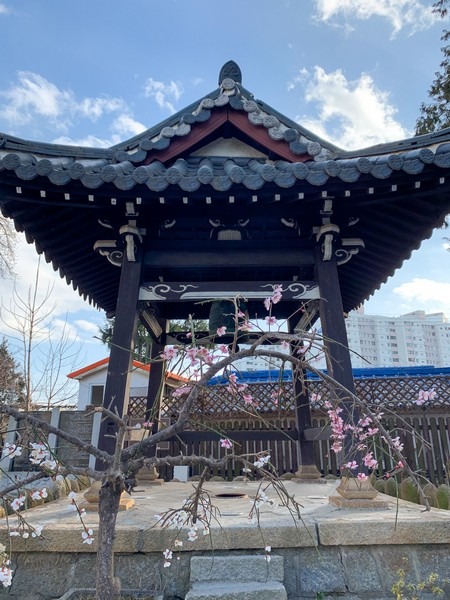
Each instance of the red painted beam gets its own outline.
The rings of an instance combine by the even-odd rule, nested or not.
[[[201,123],[195,123],[192,125],[191,132],[185,136],[172,140],[169,147],[164,150],[152,152],[143,164],[149,164],[154,161],[168,162],[176,158],[205,139],[221,127],[224,123],[229,122],[247,137],[254,140],[260,145],[267,149],[267,153],[276,155],[279,158],[291,162],[305,162],[311,158],[308,154],[300,155],[294,154],[290,149],[288,143],[282,140],[277,141],[271,139],[266,128],[262,126],[256,126],[250,123],[246,113],[239,112],[228,109],[216,109],[213,113],[208,121]]]

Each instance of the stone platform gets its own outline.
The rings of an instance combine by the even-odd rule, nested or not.
[[[421,581],[432,571],[450,579],[450,512],[435,509],[423,513],[423,507],[379,494],[387,509],[340,508],[329,502],[329,497],[336,495],[336,482],[285,482],[285,486],[301,505],[301,520],[293,518],[285,507],[264,505],[261,509],[259,526],[249,521],[248,514],[258,486],[253,482],[220,483],[211,481],[206,487],[220,513],[211,525],[211,533],[193,542],[188,541],[187,531],[161,530],[156,524],[156,516],[171,508],[178,508],[193,490],[192,483],[166,483],[160,486],[139,485],[133,495],[135,505],[118,515],[115,547],[117,572],[122,579],[123,587],[162,590],[166,599],[185,598],[190,588],[190,561],[192,556],[207,556],[213,552],[219,562],[221,556],[264,554],[264,547],[271,546],[271,555],[284,557],[284,584],[289,600],[315,599],[320,591],[326,599],[357,600],[386,600],[394,598],[390,591],[398,568],[404,568],[409,582]],[[7,538],[4,520],[0,520],[0,540],[12,544],[15,573],[12,589],[0,589],[0,597],[24,600],[49,600],[60,596],[70,587],[93,587],[96,544],[82,544],[81,528],[75,513],[69,510],[68,499],[62,499],[29,511],[27,518],[33,524],[44,525],[44,539]],[[184,542],[174,553],[171,567],[163,568],[163,550],[174,547],[174,539]],[[99,517],[90,511],[86,516],[86,524],[96,533]],[[270,498],[277,500],[275,491],[269,487],[265,492]],[[231,497],[243,493],[246,497]],[[78,501],[84,500],[80,492]]]

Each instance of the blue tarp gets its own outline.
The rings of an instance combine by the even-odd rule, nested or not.
[[[425,377],[443,375],[450,376],[450,367],[436,367],[425,365],[427,366],[401,367],[363,368],[353,368],[353,375],[355,379],[405,377]],[[283,381],[287,382],[292,381],[292,370],[287,370],[260,370],[256,371],[235,371],[238,381],[242,383],[263,383],[280,381],[281,376]],[[225,376],[217,376],[210,380],[209,385],[225,384],[229,382]],[[307,378],[313,380],[319,377],[308,372]]]

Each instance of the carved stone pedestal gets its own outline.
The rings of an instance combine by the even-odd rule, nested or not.
[[[295,474],[295,478],[291,481],[297,482],[312,481],[315,483],[326,482],[322,477],[320,472],[315,465],[300,465],[298,469]]]
[[[139,485],[143,483],[153,485],[161,485],[164,483],[164,479],[160,479],[158,471],[155,467],[151,468],[146,467],[142,467],[137,474],[137,480]]]
[[[85,493],[84,497],[86,501],[79,504],[79,508],[83,509],[87,512],[98,512],[99,506],[99,495],[100,491],[101,483],[100,481],[95,481]],[[119,507],[119,511],[127,510],[132,507],[135,503],[134,501],[128,493],[124,491],[121,495]]]
[[[333,495],[329,497],[329,502],[340,508],[361,509],[388,509],[389,505],[388,501],[377,498],[378,492],[372,485],[369,479],[362,481],[352,477],[343,477],[340,483],[336,489],[339,495]]]

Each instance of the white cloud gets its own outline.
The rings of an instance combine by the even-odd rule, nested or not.
[[[426,310],[427,313],[438,312],[443,312],[450,316],[450,282],[439,281],[423,278],[414,278],[410,281],[402,284],[394,289],[393,293],[400,297],[403,301],[407,302],[410,310]]]
[[[6,5],[4,3],[0,3],[0,14],[9,14],[12,12],[10,8]]]
[[[107,114],[126,110],[126,105],[122,99],[109,97],[91,98],[87,97],[78,100],[71,90],[62,90],[56,85],[37,73],[22,71],[17,74],[17,82],[11,85],[8,89],[0,91],[0,117],[8,122],[9,127],[22,126],[31,123],[37,118],[42,117],[52,124],[57,130],[66,131],[75,118],[86,118],[93,122],[97,121],[101,117]]]
[[[110,128],[111,132],[110,138],[102,138],[92,135],[88,135],[82,138],[73,138],[67,135],[59,136],[51,141],[56,144],[58,144],[87,147],[108,148],[140,133],[147,129],[145,125],[136,120],[128,114],[125,113],[120,115],[112,121]]]
[[[48,309],[51,309],[51,318],[65,320],[66,315],[73,315],[82,312],[88,313],[89,317],[95,323],[103,323],[103,318],[101,313],[92,307],[80,297],[77,292],[54,272],[53,267],[42,258],[40,264],[39,285],[37,297],[37,302],[41,303],[49,292]],[[17,260],[15,270],[17,276],[15,281],[7,280],[1,280],[1,294],[0,298],[4,306],[8,306],[12,297],[14,288],[23,299],[27,297],[31,286],[34,284],[38,262],[38,256],[34,246],[20,240],[16,249]],[[4,330],[0,324],[0,330]]]
[[[83,332],[93,337],[95,336],[99,336],[99,328],[98,323],[93,323],[92,321],[88,321],[83,319],[78,319],[74,321],[74,325],[78,331]]]
[[[352,81],[348,80],[340,69],[327,74],[322,67],[316,66],[312,75],[302,71],[290,84],[292,89],[300,82],[305,82],[305,101],[317,104],[318,110],[318,118],[313,118],[302,116],[297,116],[296,121],[306,128],[345,149],[354,149],[407,137],[410,133],[394,118],[397,110],[389,101],[389,94],[378,89],[370,75],[364,73],[356,80]]]
[[[121,114],[114,121],[112,126],[112,130],[116,132],[123,139],[127,139],[128,137],[137,135],[141,133],[147,129],[145,125],[134,119],[129,115],[127,114]]]
[[[431,3],[424,3],[417,0],[316,0],[316,19],[335,24],[338,17],[342,16],[346,21],[347,28],[351,19],[366,20],[375,17],[385,18],[393,28],[393,36],[406,27],[411,34],[431,27],[441,18],[432,11]]]
[[[173,101],[177,102],[180,98],[184,91],[181,82],[176,82],[172,81],[166,83],[149,78],[146,83],[144,90],[145,96],[153,98],[160,108],[167,110],[172,114],[176,112],[176,110]]]
[[[121,141],[120,139],[115,140],[113,139],[105,139],[99,138],[93,135],[88,135],[82,138],[73,138],[67,135],[63,135],[53,139],[51,143],[58,144],[76,146],[87,147],[108,148],[117,143]]]
[[[80,112],[81,115],[86,117],[93,121],[97,120],[106,113],[114,112],[123,109],[124,105],[123,100],[116,98],[106,98],[85,98],[76,106],[75,104],[75,110]]]

